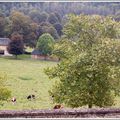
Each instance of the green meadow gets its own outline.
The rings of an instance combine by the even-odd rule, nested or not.
[[[45,76],[44,69],[44,68],[51,67],[55,66],[57,63],[55,62],[47,61],[33,60],[27,55],[20,55],[17,60],[12,57],[0,57],[0,72],[4,72],[7,76],[7,80],[6,85],[11,91],[12,92],[12,96],[9,100],[0,105],[0,110],[13,110],[34,109],[52,109],[54,105],[50,96],[49,95],[48,91],[51,89],[53,84],[55,83],[56,79],[50,80],[46,74]],[[120,102],[119,104],[120,97],[116,97],[115,100],[115,105],[111,107],[120,107]],[[27,96],[31,94],[33,94],[36,96],[35,100],[29,100],[28,101]],[[11,100],[12,97],[15,97],[17,100],[15,104],[12,103]]]
[[[44,72],[44,68],[55,66],[57,64],[56,62],[44,61],[35,60],[31,60],[30,56],[29,56],[21,55],[23,56],[19,56],[18,60],[13,59],[12,57],[10,58],[0,58],[0,72],[4,72],[7,76],[7,80],[6,84],[8,88],[12,91],[12,97],[15,97],[17,100],[18,101],[14,104],[12,104],[11,100],[9,100],[0,106],[0,109],[39,109],[49,109],[53,107],[53,104],[48,92],[51,88],[55,81],[56,80],[51,80],[46,76]],[[27,100],[27,96],[31,94],[33,94],[37,97],[36,98],[35,100]]]

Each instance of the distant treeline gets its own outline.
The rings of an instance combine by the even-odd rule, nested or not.
[[[65,16],[63,15],[70,13],[80,14],[82,13],[87,14],[91,14],[108,15],[113,15],[118,14],[119,11],[120,13],[120,2],[1,2],[0,5],[0,9],[5,12],[6,16],[8,16],[10,14],[11,10],[18,10],[24,12],[25,14],[29,14],[30,10],[36,9],[40,11],[44,11],[48,13],[57,11],[61,16]]]

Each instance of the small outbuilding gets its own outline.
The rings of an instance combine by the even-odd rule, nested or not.
[[[10,41],[10,39],[8,38],[0,38],[0,54],[2,55],[6,55],[4,56],[10,55],[7,50],[7,47]]]
[[[37,49],[36,49],[32,51],[31,56],[32,59],[44,60],[55,61],[59,61],[59,58],[51,56],[43,55],[41,51]]]

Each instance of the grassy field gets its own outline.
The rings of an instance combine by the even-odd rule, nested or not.
[[[49,80],[49,78],[45,75],[44,70],[44,68],[55,66],[57,64],[56,62],[44,61],[34,60],[30,59],[30,56],[22,55],[18,57],[18,60],[16,60],[10,57],[11,58],[1,58],[0,56],[0,72],[5,72],[7,75],[7,86],[12,92],[12,97],[16,97],[17,99],[17,100],[16,104],[12,104],[12,103],[10,100],[6,102],[1,106],[0,107],[1,110],[8,110],[13,109],[15,110],[20,109],[18,110],[27,109],[50,109],[54,106],[48,92],[52,87],[52,86],[56,80]],[[27,96],[31,94],[34,94],[36,97],[36,99],[31,101],[27,100]],[[120,97],[116,97],[115,102],[115,106],[111,106],[114,107],[120,107],[120,105],[119,100],[120,102]]]
[[[44,68],[49,67],[56,65],[56,63],[55,62],[34,60],[29,59],[29,56],[22,55],[21,57],[20,55],[18,60],[16,60],[12,58],[0,58],[0,72],[4,72],[7,73],[7,79],[8,77],[7,84],[8,88],[12,91],[12,97],[16,97],[17,99],[17,100],[16,104],[13,105],[11,101],[5,102],[3,106],[0,106],[0,109],[47,109],[53,107],[53,104],[50,97],[48,93],[48,91],[52,86],[53,85],[55,80],[49,80],[49,79],[44,73]],[[25,98],[30,94],[34,94],[36,96],[36,100],[34,100],[30,101]]]

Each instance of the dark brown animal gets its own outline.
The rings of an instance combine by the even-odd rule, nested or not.
[[[54,95],[52,95],[52,98],[54,98]]]
[[[28,95],[27,98],[28,100],[35,99],[35,95],[31,94],[33,95]]]
[[[28,97],[27,95],[27,99],[30,100],[32,100],[30,99],[32,98],[30,94]]]
[[[55,105],[53,109],[59,109],[63,108],[63,106],[59,104],[60,105]]]

